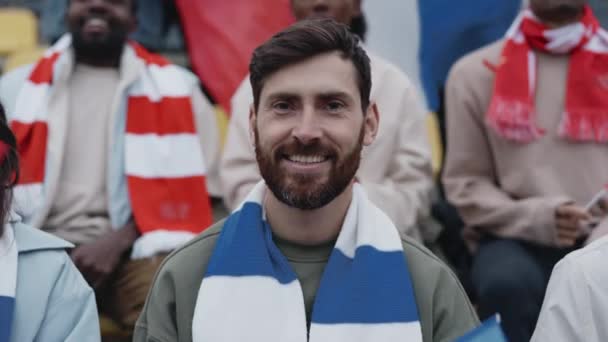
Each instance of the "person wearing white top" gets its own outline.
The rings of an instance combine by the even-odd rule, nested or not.
[[[608,341],[608,265],[606,261],[608,257],[608,235],[585,247],[569,254],[556,265],[551,276],[539,319],[531,341],[536,342],[550,341],[555,342],[593,342]]]

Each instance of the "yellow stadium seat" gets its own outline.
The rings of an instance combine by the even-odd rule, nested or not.
[[[17,8],[6,8],[0,10],[0,55],[7,55],[20,50],[34,49],[37,45],[38,39],[38,22],[35,16],[30,10]]]
[[[228,115],[227,115],[225,111],[221,106],[217,105],[214,108],[218,129],[220,133],[220,140],[222,148],[226,139],[229,121]]]
[[[132,337],[132,331],[128,330],[121,327],[110,318],[100,313],[100,328],[102,337],[102,341],[130,341]]]
[[[16,51],[8,56],[3,67],[3,72],[7,72],[24,65],[30,64],[36,62],[43,54],[47,47],[40,46],[34,48]]]
[[[440,131],[439,124],[436,113],[429,113],[427,117],[427,128],[431,146],[432,152],[432,164],[433,174],[436,180],[439,178],[442,166],[443,158],[443,148]]]

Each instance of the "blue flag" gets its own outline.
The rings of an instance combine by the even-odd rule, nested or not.
[[[508,341],[502,330],[500,324],[500,320],[498,314],[484,321],[481,325],[455,341],[456,342],[506,342]]]

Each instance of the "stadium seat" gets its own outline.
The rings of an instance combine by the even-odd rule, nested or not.
[[[429,113],[427,117],[427,128],[431,146],[432,158],[432,163],[433,175],[437,181],[438,177],[439,178],[442,166],[443,158],[443,148],[440,131],[438,119],[436,113]]]
[[[220,140],[222,148],[225,142],[229,123],[229,119],[227,114],[223,108],[223,107],[219,105],[215,105],[214,108],[218,129],[220,133]]]
[[[103,342],[117,342],[130,341],[132,337],[132,332],[121,327],[110,318],[100,313],[100,328]]]
[[[18,8],[5,8],[0,10],[0,55],[5,56],[20,50],[26,50],[33,49],[37,46],[38,38],[38,25],[37,18],[30,10]]]

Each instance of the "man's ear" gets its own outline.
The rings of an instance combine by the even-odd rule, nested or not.
[[[253,103],[250,107],[249,112],[249,135],[252,146],[255,146],[255,136],[254,134],[257,117],[255,111]]]
[[[367,146],[371,145],[375,139],[378,131],[379,125],[379,112],[376,103],[372,102],[369,106],[365,114],[364,123],[364,134],[363,145]]]

